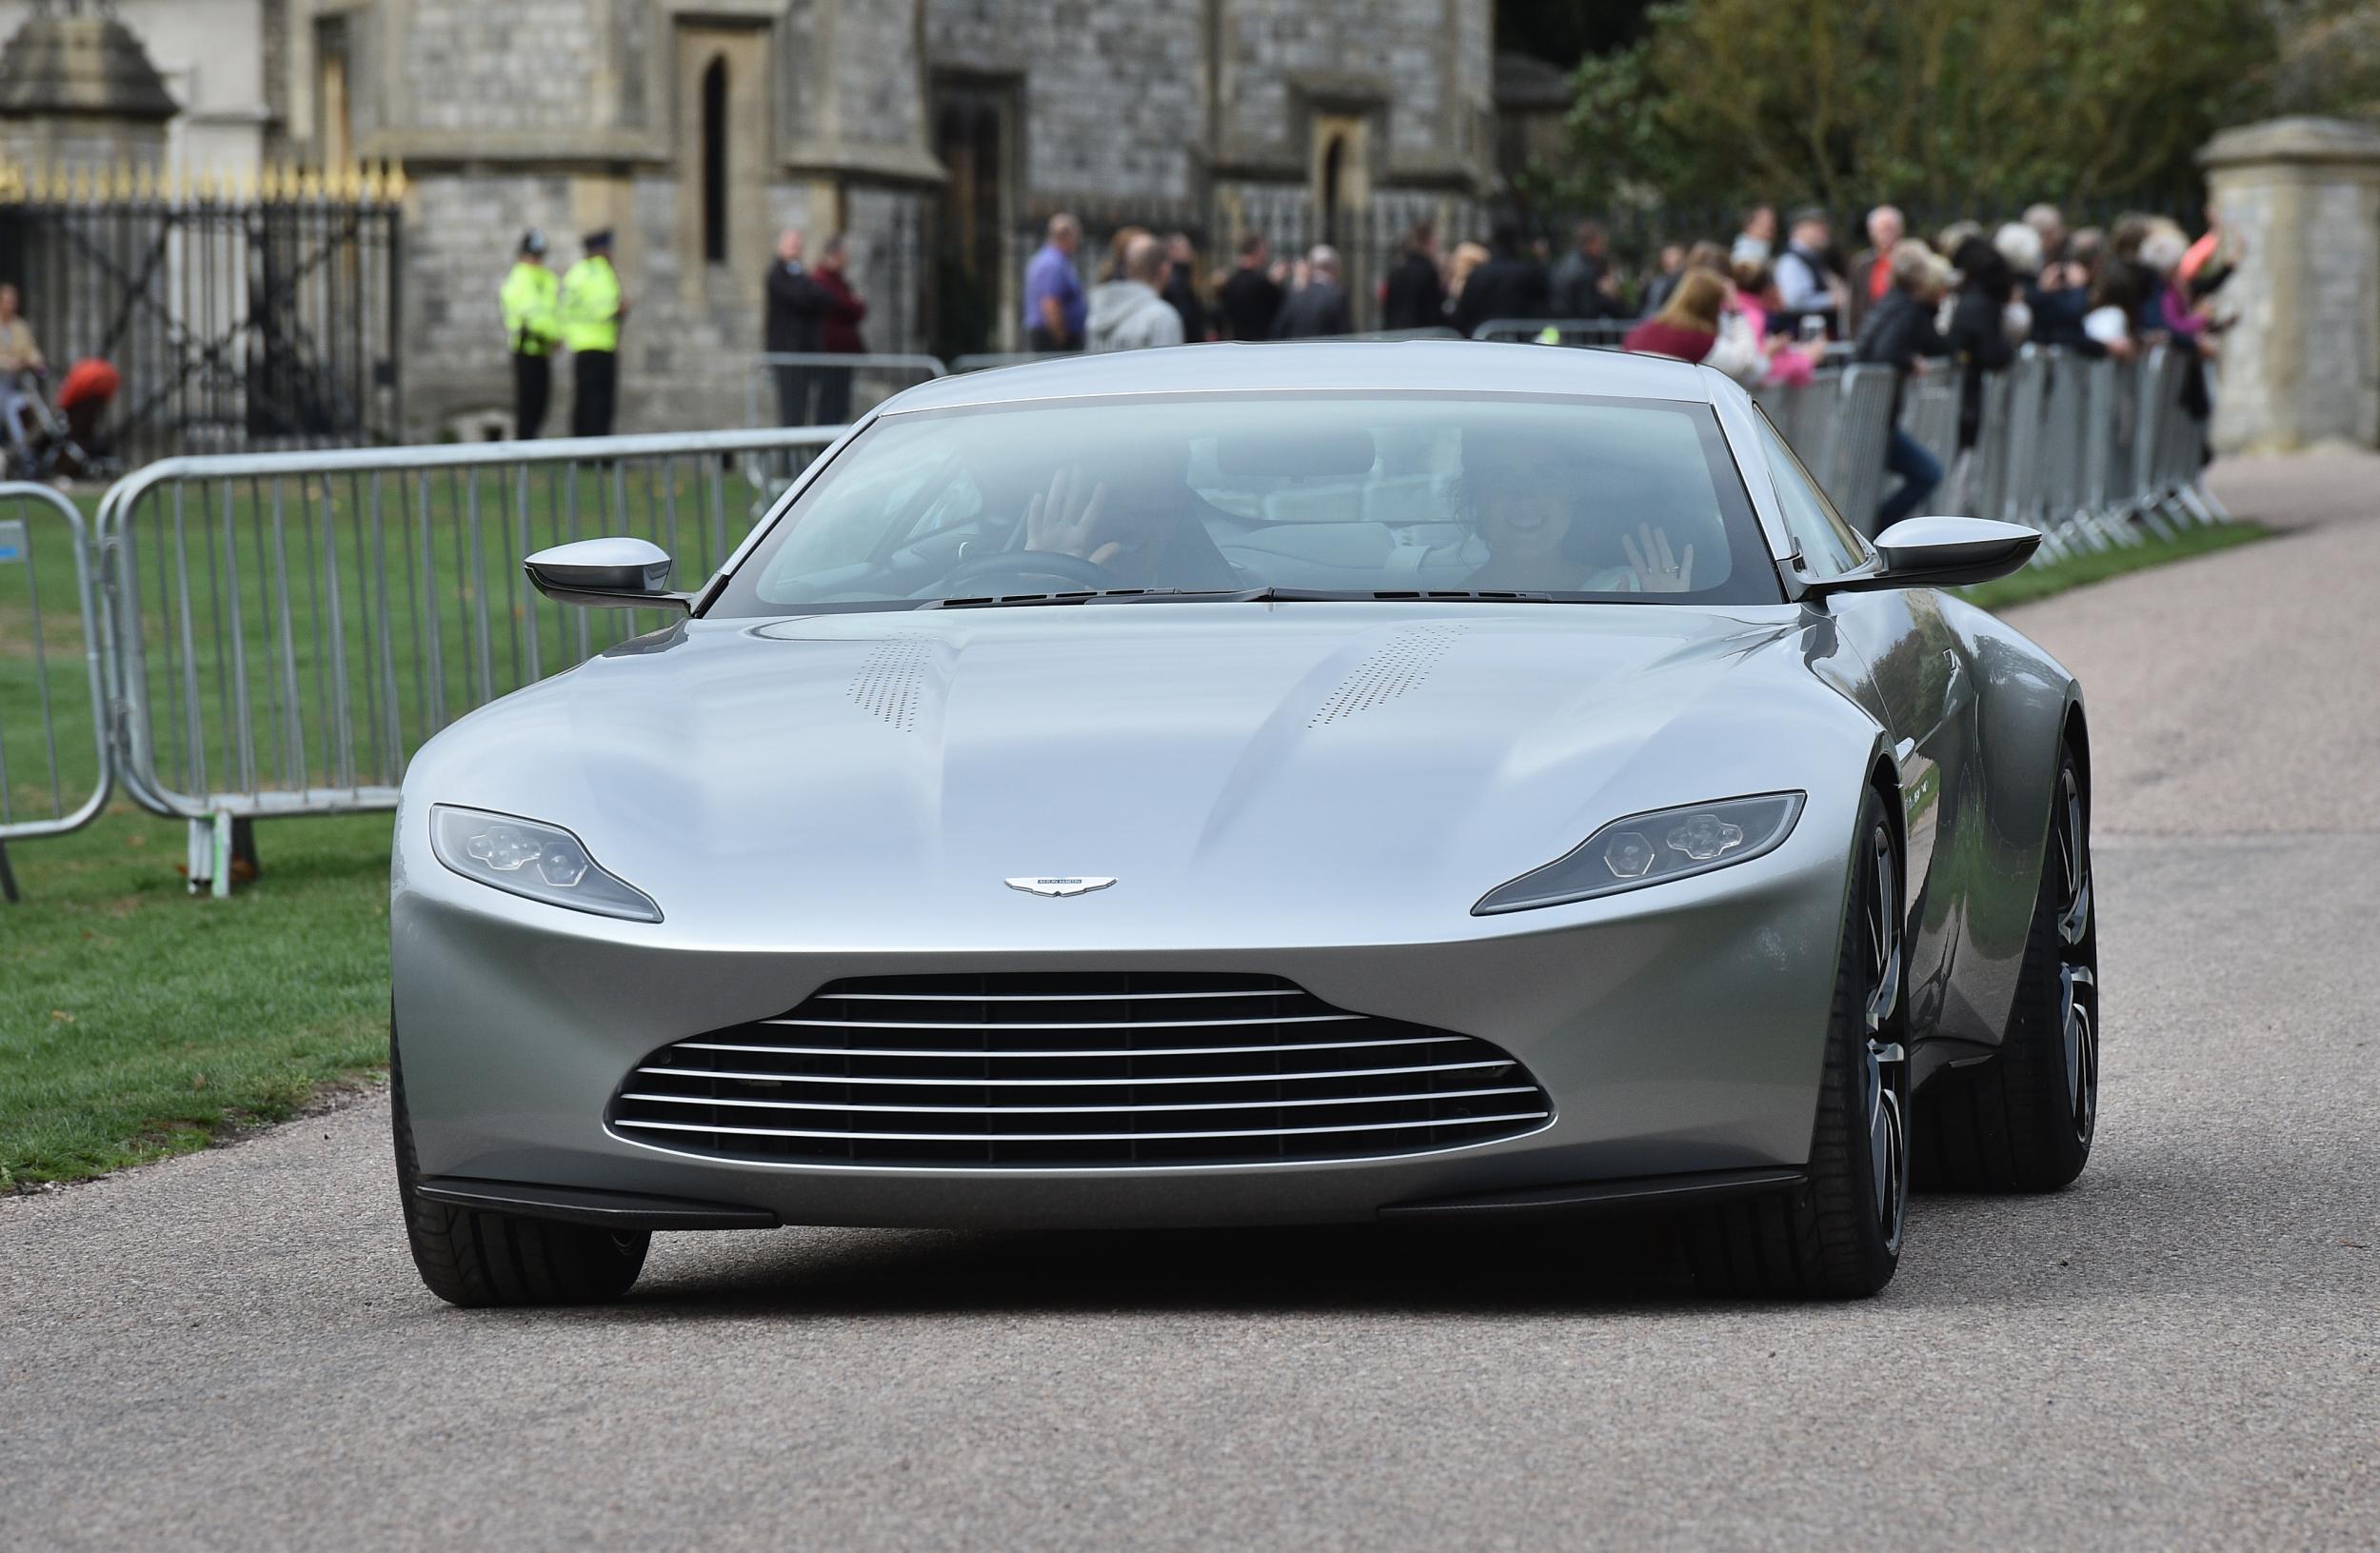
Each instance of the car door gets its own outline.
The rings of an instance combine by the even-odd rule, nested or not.
[[[1947,880],[1938,856],[1944,817],[1972,767],[1977,697],[1964,653],[1932,589],[1889,589],[1832,595],[1823,606],[1835,630],[1866,678],[1859,699],[1887,725],[1902,793],[1913,1029],[1929,1029],[1939,1016],[1954,945],[1958,890]],[[1786,528],[1799,548],[1804,573],[1815,579],[1838,575],[1872,564],[1875,554],[1834,508],[1775,429],[1760,416],[1759,434]]]

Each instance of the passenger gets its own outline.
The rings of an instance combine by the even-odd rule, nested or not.
[[[1144,448],[1091,466],[1080,461],[1060,467],[1046,489],[1027,501],[1016,548],[1021,571],[1028,567],[1024,553],[1071,556],[1090,563],[1108,574],[1107,587],[1228,590],[1244,585],[1210,537],[1216,526],[1229,522],[1228,515],[1205,501],[1186,483],[1187,450],[1184,447],[1169,457]]]
[[[1596,536],[1578,524],[1581,491],[1593,488],[1593,481],[1577,461],[1541,445],[1516,448],[1498,443],[1476,448],[1466,439],[1466,487],[1472,522],[1491,555],[1464,585],[1471,589],[1559,592],[1690,592],[1696,551],[1691,542],[1677,552],[1666,528],[1640,522],[1633,535],[1621,532],[1617,555],[1606,555],[1604,565],[1585,558]],[[1476,474],[1467,471],[1475,459],[1487,466]]]

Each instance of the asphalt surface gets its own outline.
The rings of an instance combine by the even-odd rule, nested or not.
[[[86,1188],[0,1203],[0,1549],[202,1547],[1570,1547],[1577,1546],[2371,1547],[2380,1544],[2380,458],[2230,469],[2218,487],[2239,510],[2293,526],[2284,537],[2045,603],[2020,619],[2085,677],[2094,718],[2107,1046],[2099,1148],[2077,1186],[2044,1199],[1921,1198],[1899,1278],[1881,1298],[1847,1306],[1711,1302],[1655,1270],[1628,1233],[1296,1232],[1066,1236],[816,1231],[664,1236],[630,1304],[607,1312],[460,1313],[435,1303],[415,1281],[395,1218],[385,1099]]]

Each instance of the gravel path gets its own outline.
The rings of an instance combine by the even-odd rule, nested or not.
[[[2086,678],[2095,721],[2108,1044],[2101,1147],[2078,1186],[2048,1200],[1923,1199],[1899,1279],[1880,1300],[1846,1307],[1710,1303],[1643,1275],[1627,1235],[1328,1232],[1067,1236],[813,1231],[662,1237],[633,1303],[613,1312],[462,1314],[432,1302],[413,1277],[395,1222],[385,1100],[77,1190],[0,1203],[0,1548],[248,1547],[1356,1547],[1750,1546],[2370,1547],[2380,1544],[2380,459],[2333,459],[2230,468],[2217,488],[2238,511],[2290,527],[2287,536],[2033,607],[2021,621]]]

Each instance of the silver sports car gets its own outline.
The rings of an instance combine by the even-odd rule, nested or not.
[[[655,1229],[819,1225],[1209,1225],[1659,1211],[1698,1278],[1743,1294],[1864,1296],[1894,1273],[1912,1182],[2037,1191],[2073,1179],[2092,1141],[2097,1065],[2088,735],[2074,678],[2024,637],[1939,588],[2015,568],[2038,536],[1978,519],[1916,518],[1867,541],[1837,514],[1750,398],[1708,368],[1599,352],[1435,341],[1201,347],[1039,365],[932,382],[886,402],[819,460],[706,583],[670,593],[668,557],[642,540],[587,540],[526,559],[545,593],[586,606],[669,607],[685,618],[465,718],[420,751],[396,815],[392,923],[394,1125],[407,1227],[429,1288],[463,1304],[605,1300],[630,1287]]]

